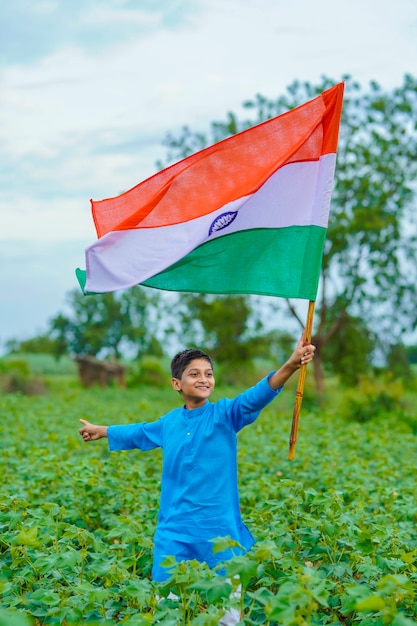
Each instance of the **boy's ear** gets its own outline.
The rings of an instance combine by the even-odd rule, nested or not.
[[[171,381],[172,386],[174,390],[179,391],[181,391],[181,385],[180,380],[176,378],[172,378]]]

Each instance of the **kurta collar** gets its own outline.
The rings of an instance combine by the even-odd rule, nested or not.
[[[192,418],[201,416],[205,411],[208,407],[210,403],[208,400],[205,404],[200,407],[193,409],[187,409],[185,405],[183,407],[183,415],[187,418]]]

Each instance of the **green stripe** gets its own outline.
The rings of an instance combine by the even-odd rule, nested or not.
[[[143,282],[143,285],[165,290],[189,292],[227,294],[255,294],[316,300],[326,229],[318,226],[293,226],[279,229],[257,229],[242,231],[214,239],[198,247],[189,254],[162,272]]]

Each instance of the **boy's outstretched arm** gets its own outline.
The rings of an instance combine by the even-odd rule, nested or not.
[[[273,390],[279,389],[292,375],[296,371],[303,365],[306,365],[312,361],[316,347],[311,344],[304,345],[304,340],[302,336],[295,350],[287,362],[268,379],[269,384]]]
[[[79,429],[79,433],[82,437],[85,442],[96,440],[101,439],[99,438],[107,437],[107,426],[96,425],[80,418],[80,422],[85,425]]]

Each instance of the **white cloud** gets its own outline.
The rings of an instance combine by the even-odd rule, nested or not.
[[[88,201],[63,199],[59,201],[33,199],[33,197],[19,197],[8,210],[2,210],[0,217],[0,245],[3,246],[12,236],[14,240],[23,244],[34,242],[42,244],[46,242],[63,242],[71,240],[77,240],[88,237],[92,242],[96,237],[96,235],[92,220]],[[16,250],[21,250],[18,246]]]
[[[163,21],[163,14],[162,10],[151,12],[143,10],[139,7],[135,9],[131,8],[126,8],[120,3],[112,8],[101,5],[96,5],[88,8],[87,6],[82,18],[84,24],[88,25],[104,27],[108,26],[112,28],[116,26],[125,24],[138,26],[142,28],[155,28],[161,25]]]

